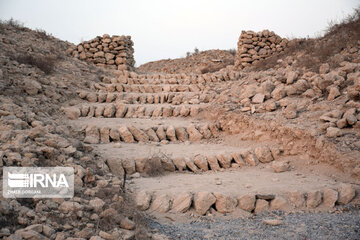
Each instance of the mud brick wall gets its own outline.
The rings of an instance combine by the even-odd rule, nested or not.
[[[108,34],[104,34],[102,37],[98,36],[91,40],[83,42],[79,44],[68,49],[68,54],[72,55],[72,56],[81,60],[85,60],[93,63],[99,66],[115,69],[122,70],[134,70],[135,61],[133,56],[134,52],[133,45],[133,41],[131,40],[131,36],[117,36],[115,35],[110,37]]]
[[[238,41],[238,49],[237,53],[235,57],[235,67],[242,68],[250,65],[260,60],[268,57],[275,53],[279,53],[283,51],[286,47],[288,43],[288,40],[277,35],[273,32],[268,30],[264,30],[260,32],[248,31],[242,31]]]

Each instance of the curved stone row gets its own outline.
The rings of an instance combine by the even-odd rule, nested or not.
[[[204,110],[204,106],[194,105],[188,106],[184,105],[178,106],[158,106],[152,105],[144,106],[130,105],[122,103],[110,104],[87,105],[77,106],[62,109],[67,117],[72,120],[76,119],[80,117],[95,117],[118,118],[140,118],[163,117],[186,117],[190,116],[193,117],[197,115]]]
[[[288,211],[310,209],[316,209],[328,210],[338,205],[344,205],[349,203],[355,198],[356,192],[354,187],[349,184],[341,184],[334,188],[325,188],[313,191],[301,192],[296,190],[287,192],[280,195],[270,194],[245,194],[236,197],[217,192],[209,192],[205,191],[193,193],[189,192],[185,192],[174,195],[163,193],[152,192],[144,190],[137,193],[136,198],[136,205],[138,209],[144,211],[148,210],[154,212],[164,213],[168,212],[175,213],[184,213],[193,209],[198,215],[204,215],[212,208],[218,212],[225,214],[234,212],[237,209],[253,213],[259,213],[265,211],[271,211],[275,210]]]
[[[90,125],[86,127],[85,132],[85,137],[83,141],[86,143],[95,144],[101,143],[118,142],[120,141],[128,143],[143,142],[163,142],[169,141],[174,142],[179,141],[183,142],[188,141],[194,142],[203,139],[208,139],[217,135],[220,130],[217,124],[211,123],[212,124],[194,125],[192,124],[187,127],[161,126],[156,127],[142,128],[138,128],[132,125],[128,126],[123,125],[117,128],[111,128],[106,126],[100,128],[94,125]]]
[[[94,84],[94,86],[97,90],[101,90],[109,92],[121,92],[144,93],[152,93],[175,92],[200,92],[204,90],[206,85],[202,84],[179,85],[173,85],[169,84],[165,85],[156,85],[146,84],[142,85],[136,84],[122,84],[118,83],[114,84],[106,84],[102,83],[100,84]]]
[[[196,173],[212,170],[216,171],[222,169],[236,168],[248,166],[256,166],[260,163],[269,163],[275,161],[272,163],[280,163],[282,162],[273,160],[278,156],[277,148],[270,149],[268,146],[261,146],[254,149],[241,149],[238,151],[230,153],[223,153],[203,155],[198,154],[191,157],[172,157],[164,155],[153,157],[148,157],[135,159],[127,158],[121,159],[115,158],[107,159],[107,163],[111,171],[116,175],[120,175],[124,172],[130,175],[137,172],[141,174],[147,174],[147,169],[151,168],[155,161],[161,161],[161,163],[155,164],[162,168],[161,170],[173,172],[176,171],[188,171]],[[194,126],[187,127],[190,141],[195,141],[200,140],[202,136],[201,131],[194,132]],[[122,128],[120,134],[123,138],[127,138],[127,142],[135,142],[130,130],[126,128]],[[219,130],[216,125],[210,125],[209,126],[210,133],[215,137]],[[275,164],[273,164],[274,171],[279,172],[286,171],[289,166],[285,164],[281,169]],[[158,136],[164,139],[167,138],[171,139],[167,134],[168,131],[162,131]],[[97,138],[92,142],[90,138],[87,139],[87,142],[93,143],[98,143],[99,139],[99,133],[95,133]],[[97,132],[97,127],[87,128],[87,131]],[[174,134],[170,135],[174,137]]]
[[[238,80],[242,76],[241,72],[224,69],[214,73],[198,74],[138,74],[134,72],[122,71],[118,71],[118,78],[109,78],[105,77],[101,80],[105,83],[137,84],[182,84],[186,85],[195,84],[205,84],[213,82],[232,81]]]
[[[104,102],[109,103],[123,100],[130,104],[157,104],[170,103],[176,105],[182,104],[183,103],[188,104],[192,104],[207,103],[215,98],[215,94],[203,94],[188,92],[190,93],[155,93],[157,94],[149,93],[124,93],[92,92],[80,91],[78,93],[79,97],[90,102],[97,102],[102,103]]]

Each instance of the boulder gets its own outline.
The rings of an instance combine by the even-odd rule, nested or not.
[[[192,159],[188,157],[184,157],[184,162],[185,160],[186,165],[192,172],[197,173],[199,172],[199,170],[195,164],[194,163]]]
[[[136,168],[136,172],[143,173],[145,170],[147,163],[148,165],[149,159],[145,157],[138,157],[134,159]]]
[[[215,207],[218,212],[223,213],[229,213],[234,211],[237,205],[237,200],[229,196],[216,192],[213,193],[213,194],[216,198],[216,200]]]
[[[136,206],[139,210],[143,211],[147,210],[150,206],[150,204],[152,197],[150,193],[147,191],[143,190],[139,192],[138,192],[135,199],[136,205]]]
[[[150,128],[146,130],[146,134],[149,136],[149,140],[154,142],[158,142],[160,141],[155,131],[151,128]]]
[[[188,140],[189,137],[186,131],[183,127],[176,127],[175,130],[176,138],[180,141],[184,142]]]
[[[250,212],[255,209],[255,204],[256,200],[255,195],[247,194],[239,197],[238,198],[238,207],[243,210]]]
[[[230,155],[226,154],[219,154],[217,155],[216,156],[216,157],[222,168],[230,168],[231,166],[232,157]]]
[[[255,149],[255,154],[259,161],[263,163],[268,163],[274,160],[273,156],[272,155],[269,147],[267,146],[261,146],[256,148]]]
[[[284,172],[289,170],[290,166],[288,161],[273,161],[271,165],[274,171],[274,172],[279,173]]]
[[[126,142],[127,143],[134,143],[135,141],[132,134],[129,130],[124,124],[123,126],[121,126],[118,130],[120,136],[122,141]]]
[[[24,82],[24,90],[30,95],[34,95],[38,94],[38,93],[42,88],[41,84],[35,80],[31,80],[27,79]]]
[[[326,136],[330,138],[333,138],[342,136],[342,133],[340,129],[335,127],[328,127],[326,131]]]
[[[337,202],[339,204],[348,204],[354,198],[356,194],[355,190],[353,186],[349,184],[342,184],[338,190],[339,192],[339,198]]]
[[[232,157],[234,160],[238,165],[238,166],[242,167],[246,166],[246,164],[242,157],[240,153],[234,153],[233,152]]]
[[[134,139],[139,142],[147,142],[149,141],[149,137],[145,132],[140,129],[136,128],[135,126],[131,125],[128,129],[131,133],[132,134]]]
[[[321,204],[322,200],[322,193],[319,191],[308,192],[307,197],[306,206],[309,208],[315,208]]]
[[[199,192],[195,194],[194,199],[194,208],[197,213],[201,215],[204,215],[216,201],[216,198],[212,193],[203,191],[205,192]]]
[[[115,104],[116,112],[116,118],[124,118],[125,114],[126,115],[128,108],[125,104],[117,103]]]
[[[185,193],[180,193],[175,197],[174,198],[172,205],[172,207],[171,212],[176,213],[184,213],[189,210],[189,209],[191,206],[193,197],[191,193],[183,192]]]
[[[153,211],[161,213],[165,213],[169,211],[170,209],[170,202],[171,200],[169,196],[165,194],[158,194],[160,195],[156,195],[151,205],[151,211]]]
[[[323,190],[323,205],[330,208],[334,207],[338,199],[338,192],[332,189],[328,188],[327,188]]]
[[[293,119],[297,117],[297,105],[294,103],[290,103],[286,108],[283,113],[284,113],[284,117],[288,119]]]
[[[116,109],[114,105],[112,104],[107,104],[104,109],[104,117],[111,118],[113,117],[116,111]]]
[[[156,131],[156,133],[160,141],[165,140],[166,140],[166,134],[163,126],[159,126]]]
[[[257,166],[259,163],[259,161],[255,155],[251,151],[247,150],[241,152],[241,155],[246,163],[251,166]]]
[[[174,164],[177,170],[182,171],[186,169],[186,163],[183,157],[176,157],[178,158],[174,158],[173,161]]]
[[[167,139],[169,139],[169,141],[177,141],[176,134],[174,126],[171,125],[167,127],[166,132]]]
[[[330,87],[329,90],[329,94],[327,100],[330,101],[334,100],[337,97],[341,95],[340,91],[339,91],[338,87],[334,86],[332,87]]]
[[[77,119],[81,116],[81,112],[79,108],[77,107],[67,107],[69,108],[64,108],[64,112],[67,118],[71,120],[73,120]],[[85,113],[84,116],[86,116]]]
[[[120,140],[120,135],[117,129],[110,129],[109,135],[111,139],[115,142],[121,141]]]
[[[288,198],[290,205],[296,208],[300,208],[305,207],[305,194],[297,191],[293,191],[288,193]]]
[[[196,155],[193,160],[195,165],[203,171],[208,171],[208,164],[207,160],[204,156],[200,155]]]
[[[106,126],[104,128],[103,126],[100,130],[100,142],[103,143],[109,143],[110,141],[110,128]]]
[[[256,201],[255,208],[254,212],[257,213],[263,212],[264,211],[268,211],[269,209],[269,202],[263,199],[257,199]]]
[[[217,158],[214,156],[206,156],[207,161],[211,170],[216,170],[214,171],[220,170],[220,168]]]
[[[279,85],[272,91],[271,96],[275,101],[277,101],[285,97],[286,95],[285,87],[283,85]]]
[[[261,93],[257,93],[252,99],[252,103],[256,104],[260,104],[264,102],[265,96],[265,95]]]
[[[276,196],[275,199],[271,200],[270,205],[271,210],[281,210],[283,211],[288,209],[289,207],[289,205],[286,199],[280,196]]]
[[[98,127],[94,125],[90,125],[89,127],[88,125],[85,131],[85,136],[86,136],[84,140],[85,143],[94,144],[98,144],[100,139],[100,135]]]
[[[136,167],[135,162],[134,160],[130,158],[125,158],[127,159],[123,159],[122,162],[123,169],[125,170],[126,174],[130,175],[136,172]]]
[[[203,135],[197,130],[195,126],[191,124],[191,125],[186,129],[189,136],[189,140],[192,141],[198,141],[202,139],[203,137]]]

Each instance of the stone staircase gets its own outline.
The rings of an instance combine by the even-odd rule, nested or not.
[[[140,75],[133,73],[124,72],[115,79],[103,79],[102,83],[94,84],[89,90],[78,93],[83,102],[63,110],[71,123],[80,132],[84,142],[91,145],[95,151],[105,159],[110,170],[116,175],[127,178],[130,184],[129,188],[135,195],[137,207],[151,214],[183,214],[187,212],[194,212],[199,215],[218,213],[225,214],[242,211],[254,213],[276,210],[290,211],[309,210],[329,210],[336,206],[350,203],[355,197],[357,191],[354,185],[343,183],[325,174],[315,174],[292,167],[295,162],[308,160],[306,156],[284,156],[281,147],[270,141],[247,141],[241,134],[229,137],[217,120],[209,120],[207,110],[217,95],[212,84],[233,80],[241,76],[229,72],[216,73],[212,75],[188,76],[182,74],[172,75]]]

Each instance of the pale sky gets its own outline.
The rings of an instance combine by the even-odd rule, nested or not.
[[[242,30],[249,30],[260,31],[264,29],[272,30],[282,37],[312,37],[321,34],[331,20],[339,20],[352,13],[354,8],[360,5],[360,0],[177,0],[86,0],[0,0],[0,19],[5,20],[12,18],[21,22],[26,26],[33,29],[42,29],[56,37],[77,44],[81,41],[88,40],[105,33],[112,35],[131,35],[134,42],[136,66],[147,62],[162,59],[184,57],[188,51],[192,52],[196,46],[199,50],[236,48],[237,40]]]

